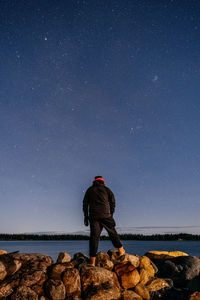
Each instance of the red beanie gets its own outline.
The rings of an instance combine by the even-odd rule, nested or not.
[[[103,181],[101,182],[105,183],[105,180],[101,177],[103,176],[95,176],[95,180],[94,178],[93,183],[98,180]]]

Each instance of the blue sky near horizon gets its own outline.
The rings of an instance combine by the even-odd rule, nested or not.
[[[86,0],[68,1],[42,0],[27,1],[8,0],[0,2],[0,131],[0,185],[1,189],[0,232],[71,231],[83,230],[82,201],[84,193],[95,175],[102,175],[115,194],[117,204],[115,218],[119,227],[163,227],[200,226],[199,218],[200,194],[200,141],[199,137],[200,127],[200,45],[199,41],[200,29],[200,1],[172,0],[160,1],[134,0],[118,0],[103,1]]]

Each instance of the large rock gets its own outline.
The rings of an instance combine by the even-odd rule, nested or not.
[[[11,253],[5,254],[0,256],[0,269],[1,270],[3,265],[4,266],[4,270],[7,273],[3,275],[10,276],[14,274],[20,270],[22,273],[27,271],[28,270],[42,270],[45,272],[48,266],[50,266],[53,262],[52,258],[49,256],[41,254],[27,254],[16,252]],[[1,275],[3,273],[0,271]]]
[[[45,296],[45,291],[43,286],[41,285],[35,285],[30,288],[40,297],[39,300],[42,300],[40,298]]]
[[[84,299],[89,300],[114,300],[121,299],[121,295],[120,291],[117,287],[113,285],[108,282],[98,285],[91,286],[88,288],[87,289],[84,295]]]
[[[79,273],[77,269],[71,268],[69,269],[68,269],[63,273],[63,277],[62,279],[65,286],[66,294],[66,296],[81,296],[81,282]]]
[[[86,266],[82,268],[81,273],[81,279],[82,289],[83,293],[86,293],[88,289],[94,288],[96,286],[101,286],[104,284],[109,284],[109,288],[112,287],[116,287],[119,291],[120,289],[120,285],[117,278],[116,274],[108,270],[102,268]]]
[[[57,259],[57,263],[67,263],[71,261],[71,257],[68,253],[64,252],[60,252]]]
[[[122,294],[122,300],[142,300],[142,297],[133,291],[131,290],[124,290]]]
[[[65,287],[62,281],[60,280],[54,280],[50,279],[46,284],[46,292],[48,297],[52,300],[64,300],[65,298],[66,293],[65,291]]]
[[[187,290],[185,290],[177,289],[173,287],[171,288],[167,288],[161,289],[153,293],[152,298],[154,300],[161,300],[159,299],[166,300],[188,300],[189,298],[189,294]]]
[[[129,289],[134,287],[138,284],[140,280],[140,276],[138,271],[136,269],[130,272],[126,273],[124,273],[121,277],[121,281],[122,285],[125,289]]]
[[[136,255],[126,254],[125,255],[125,261],[127,260],[129,262],[136,268],[138,268],[140,263],[140,259],[138,255],[134,254]]]
[[[12,294],[13,290],[12,286],[10,282],[4,282],[0,284],[0,299],[5,298]]]
[[[137,255],[133,255],[125,253],[124,255],[120,256],[119,257],[118,251],[114,249],[110,249],[108,252],[108,253],[110,257],[110,258],[114,264],[114,265],[119,264],[126,262],[130,262],[136,269],[139,266],[140,262],[139,256]]]
[[[140,259],[140,269],[144,268],[152,273],[148,275],[153,276],[154,276],[154,274],[158,272],[158,269],[154,263],[146,256],[142,256]],[[152,270],[153,267],[153,271],[149,271],[151,270],[150,269]]]
[[[2,280],[7,276],[11,275],[15,273],[21,268],[22,264],[22,262],[16,259],[12,256],[8,254],[3,254],[5,255],[0,255],[0,280]]]
[[[38,300],[38,295],[29,287],[24,286],[20,286],[15,293],[11,296],[11,300]]]
[[[7,251],[3,250],[0,250],[0,255],[7,254]]]
[[[65,270],[69,268],[73,268],[73,264],[70,262],[68,263],[57,263],[51,266],[49,270],[49,277],[52,279],[57,280],[61,280],[62,275]]]
[[[174,257],[184,256],[188,256],[188,254],[180,251],[169,251],[171,252],[165,251],[148,251],[145,255],[151,258],[151,257],[155,259],[155,258],[159,259],[159,257],[163,259],[165,256],[165,258]]]
[[[7,275],[6,266],[4,265],[5,264],[0,261],[0,280],[3,280],[6,276]]]
[[[114,263],[118,257],[119,259],[119,255],[117,250],[115,249],[109,249],[108,252],[107,252],[110,257],[110,258]]]
[[[41,280],[42,274],[43,276],[43,271],[39,270],[35,271],[34,269],[33,271],[29,271],[29,272],[22,275],[22,278],[20,284],[22,284],[22,285],[30,287],[34,285]]]
[[[103,252],[99,252],[97,255],[96,260],[96,266],[98,267],[102,267],[108,270],[112,270],[114,265],[112,261],[111,261],[109,256],[108,254]]]
[[[5,279],[1,282],[0,283],[0,299],[4,297],[8,297],[14,290],[17,286],[18,288],[21,280],[21,274],[19,274],[15,273],[15,274],[10,277],[10,276]]]
[[[38,262],[44,262],[46,265],[47,266],[51,265],[53,263],[53,259],[50,256],[42,254],[34,253],[21,253],[17,251],[16,252],[10,253],[6,254],[8,255],[3,255],[9,260],[14,259],[18,261],[22,262],[22,264],[29,262],[30,263],[35,261]],[[1,261],[1,257],[0,259]]]
[[[155,275],[155,271],[152,265],[150,265],[143,268],[147,271],[147,272],[150,277],[154,277]]]
[[[134,270],[136,268],[129,262],[125,262],[120,264],[115,265],[115,272],[116,272],[118,276],[122,276],[123,274],[128,273]]]
[[[155,292],[166,287],[169,287],[169,283],[165,280],[161,278],[155,278],[153,279],[152,279],[150,283],[146,286],[150,293]]]
[[[139,267],[141,268],[145,268],[149,266],[150,264],[151,266],[151,260],[146,256],[142,256],[140,259],[140,263]]]
[[[43,273],[42,274],[40,280],[38,281],[37,282],[35,285],[31,286],[32,290],[36,292],[38,296],[42,296],[45,295],[44,287],[44,283],[48,280],[48,278],[47,274]]]
[[[76,263],[77,261],[77,264],[81,264],[87,262],[88,264],[89,260],[88,258],[84,253],[80,252],[77,252],[79,253],[75,253],[73,259]]]
[[[140,283],[138,283],[136,287],[135,286],[134,290],[137,294],[141,296],[142,299],[146,300],[150,300],[150,294],[148,290],[145,285],[144,285]]]
[[[141,268],[143,269],[140,269],[140,274],[139,272],[140,276],[140,283],[143,283],[141,284],[146,285],[148,281],[152,278],[149,274],[147,270],[145,268]]]
[[[190,296],[189,300],[200,300],[200,292],[197,291],[195,292]]]
[[[179,256],[181,257],[176,257],[168,259],[158,260],[154,260],[154,261],[157,266],[159,270],[158,277],[167,278],[171,278],[176,286],[179,287],[185,287],[186,284],[191,280],[200,275],[200,259],[196,257],[188,256]]]
[[[191,280],[186,283],[186,288],[190,290],[191,292],[195,292],[196,291],[200,292],[200,275],[198,276],[197,276]]]

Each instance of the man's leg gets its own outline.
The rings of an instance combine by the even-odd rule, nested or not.
[[[119,237],[115,229],[115,225],[116,225],[114,220],[111,216],[110,218],[106,218],[101,220],[101,222],[102,226],[106,229],[112,242],[114,247],[118,248],[119,254],[119,256],[123,255],[125,252],[125,251],[122,245]]]
[[[90,220],[90,240],[89,247],[90,261],[91,265],[95,266],[96,256],[97,253],[99,240],[101,232],[103,227],[102,226],[99,222],[98,220]]]

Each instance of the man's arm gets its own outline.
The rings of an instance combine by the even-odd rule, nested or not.
[[[83,206],[84,218],[84,222],[85,226],[88,226],[88,208],[89,202],[88,191],[86,191],[83,201]]]
[[[110,211],[111,214],[112,216],[115,210],[115,198],[113,193],[109,188],[108,191],[108,197],[109,195],[108,199],[109,197],[108,201],[109,199]]]

